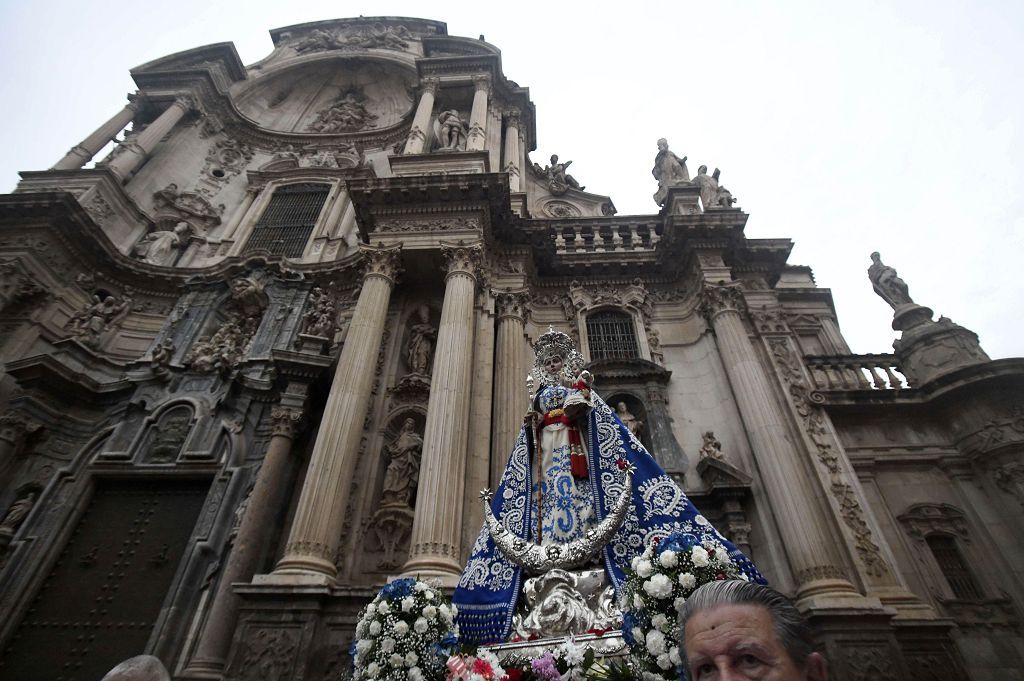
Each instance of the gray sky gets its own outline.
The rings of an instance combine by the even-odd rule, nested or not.
[[[529,88],[538,111],[538,161],[558,153],[588,190],[612,196],[620,215],[654,213],[652,167],[658,137],[665,136],[694,173],[699,164],[722,168],[722,180],[749,214],[748,237],[790,237],[797,243],[790,262],[813,266],[818,285],[832,288],[842,329],[855,353],[892,351],[891,309],[873,294],[865,273],[873,249],[907,281],[914,299],[976,332],[992,358],[1024,355],[1020,268],[1024,270],[1024,159],[1024,2],[741,2],[589,3],[371,2],[214,2],[195,0],[125,2],[68,0],[25,3],[0,0],[0,58],[9,65],[0,87],[6,122],[1,132],[0,191],[14,188],[19,170],[45,169],[124,104],[126,93],[135,89],[127,70],[152,59],[209,43],[233,41],[244,63],[252,63],[271,51],[270,29],[313,20],[364,15],[418,16],[447,22],[449,34],[485,38],[502,50],[504,74]]]

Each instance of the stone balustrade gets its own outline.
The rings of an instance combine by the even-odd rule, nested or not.
[[[552,227],[556,250],[558,255],[627,252],[653,250],[661,238],[656,229],[656,223],[631,222],[620,224],[594,223],[568,224],[564,223],[556,224]]]
[[[886,354],[850,354],[830,356],[807,356],[806,361],[818,389],[824,391],[881,390],[899,390],[911,387],[908,380],[900,369],[898,361],[894,355]]]

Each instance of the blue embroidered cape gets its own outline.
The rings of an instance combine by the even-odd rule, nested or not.
[[[623,525],[602,550],[602,563],[617,594],[625,579],[624,570],[655,538],[660,539],[673,532],[689,534],[699,541],[709,535],[722,542],[739,568],[754,581],[766,583],[759,571],[734,545],[719,534],[699,513],[681,489],[661,467],[600,397],[593,393],[594,406],[590,411],[585,434],[592,496],[598,523],[605,519],[623,489],[626,475],[616,465],[617,459],[624,458],[635,465],[631,506]],[[484,525],[478,537],[453,597],[458,609],[457,621],[462,642],[479,644],[508,640],[518,596],[521,590],[522,570],[497,550]],[[524,426],[520,431],[491,507],[496,518],[519,537],[530,541],[535,509],[531,501],[532,480],[533,440]]]

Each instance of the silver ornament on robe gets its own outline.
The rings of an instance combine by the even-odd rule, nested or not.
[[[531,574],[541,574],[553,569],[570,570],[584,565],[609,542],[622,525],[629,510],[632,492],[632,480],[635,469],[631,464],[625,468],[625,485],[612,510],[598,526],[586,532],[583,537],[566,544],[553,544],[545,546],[528,542],[507,529],[493,514],[489,503],[493,495],[488,489],[479,494],[485,505],[485,522],[489,533],[497,548],[505,557]]]

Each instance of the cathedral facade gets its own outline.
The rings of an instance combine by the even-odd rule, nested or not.
[[[894,354],[852,355],[840,331],[829,290],[816,287],[810,268],[788,263],[791,240],[746,238],[746,215],[705,166],[692,175],[663,139],[657,144],[651,214],[618,218],[611,198],[588,191],[557,157],[536,164],[537,115],[528,90],[505,76],[499,50],[482,40],[450,36],[441,21],[360,17],[271,30],[274,50],[248,67],[227,42],[176,53],[131,70],[138,89],[122,108],[47,170],[24,172],[15,192],[0,197],[0,613],[0,679],[98,679],[119,661],[145,652],[161,659],[174,679],[325,680],[343,678],[358,611],[390,577],[417,574],[454,586],[484,519],[478,491],[497,484],[528,405],[533,341],[550,328],[570,334],[588,361],[595,388],[708,518],[812,618],[835,679],[1020,679],[1024,668],[1024,359],[989,360],[972,332],[914,302],[906,283],[876,254],[866,281],[893,307]]]

